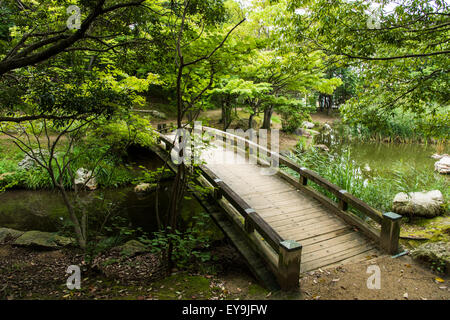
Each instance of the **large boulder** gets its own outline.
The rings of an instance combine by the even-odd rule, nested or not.
[[[439,161],[435,163],[435,170],[441,174],[449,174],[450,172],[450,157],[448,156],[443,156]]]
[[[83,168],[81,168],[77,170],[75,180],[74,182],[77,187],[82,188],[86,187],[85,188],[91,191],[96,190],[98,186],[97,182],[91,171],[87,170]]]
[[[443,266],[448,274],[450,271],[450,242],[435,242],[433,243],[427,243],[411,251],[411,256],[416,259],[418,259],[435,265],[435,267],[440,267],[442,272]]]
[[[433,190],[435,191],[427,192],[399,193],[395,197],[393,203],[393,211],[399,214],[412,217],[421,217],[432,218],[438,216],[444,212],[442,206],[444,203],[444,199],[442,193],[438,190]]]
[[[23,235],[25,233],[22,231],[20,231],[8,228],[0,228],[0,243],[4,243],[10,240],[14,240]]]
[[[57,249],[71,245],[75,244],[75,240],[70,238],[60,236],[53,233],[44,232],[36,231],[28,231],[19,237],[14,241],[14,245],[21,246],[37,247],[47,249]]]

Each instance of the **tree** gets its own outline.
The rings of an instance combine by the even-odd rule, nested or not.
[[[250,64],[242,68],[242,78],[258,83],[269,83],[271,87],[270,95],[277,97],[286,97],[285,102],[301,94],[306,95],[309,91],[314,90],[325,93],[331,94],[336,87],[342,83],[336,78],[327,78],[323,71],[326,66],[326,56],[318,51],[313,50],[303,43],[296,43],[292,40],[293,20],[293,13],[288,10],[288,1],[255,1],[249,19],[253,23],[248,27],[258,40],[258,49],[254,52]],[[262,111],[264,111],[263,129],[270,129],[272,116],[276,106],[265,102]]]
[[[305,1],[291,1],[291,10],[296,12],[295,21],[297,41],[308,42],[317,49],[352,66],[360,77],[357,96],[350,101],[346,110],[361,118],[366,117],[370,114],[379,113],[393,114],[398,107],[405,111],[409,110],[419,115],[427,111],[437,112],[441,105],[446,105],[449,99],[449,94],[445,87],[449,79],[449,49],[448,36],[450,28],[448,5],[445,1],[420,0],[416,1],[404,0],[399,2],[385,1],[344,1],[309,0]],[[363,112],[370,106],[371,111],[367,113]]]

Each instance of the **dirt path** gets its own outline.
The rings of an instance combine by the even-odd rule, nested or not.
[[[386,300],[423,300],[450,300],[449,277],[441,279],[430,271],[417,264],[408,257],[393,259],[389,257],[381,257],[353,264],[320,270],[304,274],[300,282],[301,290],[293,293],[273,293],[266,290],[256,283],[239,255],[231,246],[227,245],[213,249],[212,253],[219,260],[208,267],[211,271],[196,272],[178,271],[165,278],[156,275],[155,262],[151,255],[146,254],[117,263],[118,257],[111,257],[106,260],[113,258],[104,268],[104,273],[82,274],[82,290],[69,291],[65,285],[68,275],[65,273],[68,265],[81,265],[81,256],[70,250],[56,251],[40,251],[3,245],[0,248],[0,299],[96,299],[105,300],[118,299],[137,300],[158,299],[181,300],[215,300],[219,299],[234,300],[273,300],[287,299],[298,300]],[[367,273],[367,267],[373,265],[379,266],[381,271],[381,290],[371,290],[367,289],[367,279],[372,275]]]
[[[321,270],[306,274],[301,281],[302,291],[306,299],[329,300],[408,300],[450,300],[450,294],[449,277],[443,279],[415,262],[409,256],[393,259],[389,256],[385,256],[361,262],[333,268]],[[369,266],[379,266],[381,273],[381,289],[368,289],[367,282],[373,272],[366,273]]]

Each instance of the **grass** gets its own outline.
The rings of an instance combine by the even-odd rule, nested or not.
[[[313,148],[305,152],[299,152],[291,158],[301,165],[310,169],[316,172],[321,176],[342,188],[367,203],[371,206],[383,212],[387,212],[391,210],[392,206],[392,201],[397,193],[404,192],[411,192],[427,190],[440,190],[444,196],[446,203],[444,210],[448,211],[448,201],[450,194],[448,179],[431,171],[423,170],[418,170],[412,167],[405,166],[394,168],[389,175],[382,177],[366,178],[363,174],[358,164],[353,161],[349,152],[345,153],[341,156],[321,153]],[[333,195],[317,185],[312,184],[313,187],[334,199]],[[286,167],[285,171],[290,171]],[[295,174],[291,170],[290,174]]]

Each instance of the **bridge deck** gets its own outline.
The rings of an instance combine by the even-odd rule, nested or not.
[[[327,266],[363,260],[367,257],[380,254],[375,244],[348,224],[322,206],[320,202],[302,193],[293,186],[277,175],[265,175],[261,174],[262,167],[255,164],[245,163],[244,156],[222,148],[210,147],[207,152],[203,152],[202,158],[206,162],[206,166],[228,185],[250,205],[251,205],[266,222],[285,239],[295,240],[303,245],[301,264],[301,273]],[[241,164],[236,164],[236,160],[240,160]]]

